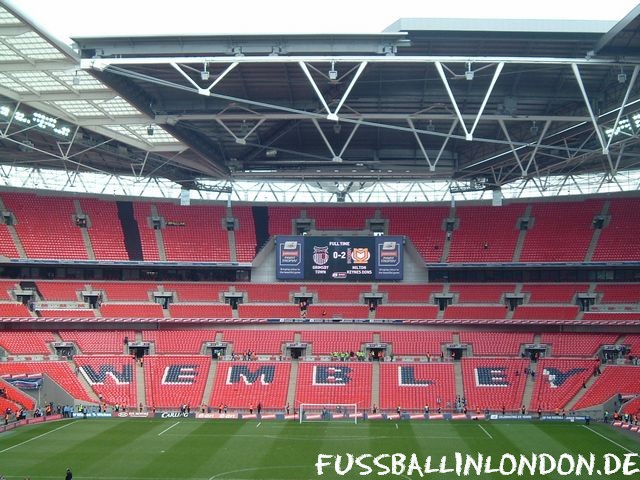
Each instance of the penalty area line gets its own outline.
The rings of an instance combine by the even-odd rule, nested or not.
[[[622,445],[616,442],[602,434],[588,426],[584,425],[582,426],[597,435],[615,445],[621,448],[629,453],[634,453],[633,451]]]
[[[12,449],[30,442],[34,440],[38,439],[56,431],[60,430],[69,426],[78,421],[79,420],[75,420],[71,422],[66,424],[44,433],[29,439],[17,444],[4,449],[5,450],[0,450],[0,454],[8,451]]]
[[[261,422],[258,422],[258,425],[257,423],[256,428],[260,427],[261,426]]]
[[[160,436],[162,435],[179,424],[181,423],[178,421],[161,432],[157,435]]]

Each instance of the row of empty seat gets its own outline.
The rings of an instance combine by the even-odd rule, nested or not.
[[[448,330],[383,330],[379,331],[326,329],[296,331],[288,329],[171,329],[158,330],[141,330],[141,341],[154,343],[155,354],[202,354],[204,342],[222,341],[231,344],[236,354],[243,354],[248,351],[266,355],[281,355],[283,344],[298,342],[310,344],[313,355],[326,355],[335,352],[358,352],[366,343],[389,343],[393,356],[439,356],[443,351],[443,346],[454,343],[455,332]],[[135,330],[79,330],[39,331],[24,330],[16,331],[2,331],[0,335],[0,347],[12,355],[51,355],[53,351],[50,346],[55,341],[72,342],[85,354],[124,354],[125,343],[135,341],[137,337]],[[602,333],[544,333],[540,334],[540,344],[550,345],[552,357],[594,357],[602,345],[613,345],[619,340],[630,346],[632,355],[636,354],[640,336]],[[471,345],[473,356],[518,356],[521,352],[521,346],[534,343],[534,334],[530,333],[462,330],[459,334],[460,343]]]
[[[254,259],[259,241],[255,225],[268,222],[268,235],[289,235],[295,232],[295,219],[311,220],[315,229],[322,231],[361,231],[367,228],[367,220],[384,220],[389,234],[408,236],[425,261],[458,263],[479,262],[512,262],[516,256],[521,262],[550,262],[585,261],[595,230],[596,218],[602,218],[602,229],[592,254],[594,261],[638,260],[640,247],[635,234],[640,198],[591,199],[562,201],[516,202],[497,208],[486,205],[462,205],[453,209],[446,207],[384,207],[378,209],[366,206],[322,207],[272,207],[253,209],[249,206],[235,205],[229,209],[223,204],[180,206],[175,203],[158,201],[151,203],[136,201],[129,202],[133,213],[130,219],[122,216],[117,203],[109,199],[46,196],[30,193],[2,192],[0,197],[6,209],[13,214],[15,231],[28,259],[89,259],[89,254],[75,220],[79,214],[88,217],[87,231],[97,260],[132,260],[125,236],[134,235],[141,250],[141,260],[152,261],[160,259],[158,240],[151,218],[164,218],[161,234],[167,261],[227,262],[231,259],[226,220],[235,219],[234,238],[237,261],[249,262]],[[6,226],[0,229],[0,254],[12,258],[19,258],[18,250]],[[519,248],[520,222],[526,219],[529,224]],[[441,258],[447,241],[450,245],[448,258]],[[447,232],[447,223],[454,226]]]

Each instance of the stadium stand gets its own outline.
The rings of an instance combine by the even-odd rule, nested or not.
[[[539,202],[533,204],[531,216],[535,219],[532,227],[527,231],[520,259],[524,262],[560,262],[567,261],[580,262],[584,261],[593,233],[592,222],[594,217],[601,212],[603,201],[598,199],[591,199],[580,201],[554,202]],[[567,238],[571,238],[571,242],[566,242]]]
[[[403,235],[408,237],[425,261],[435,263],[440,261],[446,236],[443,225],[449,214],[449,209],[445,207],[385,207],[380,209],[382,218],[388,219],[388,235]]]
[[[295,397],[295,407],[302,403],[321,404],[357,404],[359,410],[368,410],[371,406],[371,362],[348,362],[330,363],[304,362],[299,365],[298,379]]]
[[[234,330],[224,330],[222,341],[233,343],[233,351],[237,354],[241,355],[249,351],[257,354],[280,355],[282,351],[282,343],[293,342],[294,336],[294,332],[289,330],[242,330],[236,329]]]
[[[549,412],[559,409],[564,409],[582,388],[592,375],[599,364],[598,360],[567,359],[543,358],[538,363],[533,394],[528,409],[535,412],[539,407],[542,411]]]
[[[122,304],[118,303],[105,303],[100,306],[101,317],[144,318],[162,318],[163,316],[161,305],[154,303]]]
[[[150,292],[156,290],[156,284],[148,282],[92,282],[91,283],[92,290],[104,292],[103,299],[104,302],[121,302],[125,301],[144,302],[150,301]]]
[[[80,372],[97,396],[109,405],[118,405],[135,410],[138,405],[136,389],[136,379],[135,360],[129,356],[122,356],[75,355],[74,359]]]
[[[350,331],[347,336],[343,330],[328,330],[314,331],[305,330],[301,332],[301,343],[312,343],[312,353],[315,355],[326,355],[335,352],[355,352],[362,351],[362,345],[366,343],[373,343],[373,333],[365,331]]]
[[[35,283],[44,300],[51,301],[55,301],[76,302],[81,301],[80,294],[83,290],[86,290],[84,282],[70,281],[50,281],[40,280]]]
[[[384,363],[380,365],[380,408],[384,410],[394,410],[400,407],[402,411],[409,410],[423,410],[425,406],[429,407],[430,413],[436,413],[439,406],[444,410],[447,404],[454,405],[456,396],[454,368],[452,363],[407,364],[395,363]]]
[[[219,362],[214,386],[209,404],[215,409],[225,405],[234,410],[241,410],[246,414],[252,405],[255,412],[259,402],[264,409],[269,409],[282,411],[286,403],[291,364],[287,362],[226,362]]]
[[[86,355],[101,354],[124,354],[124,341],[125,337],[133,342],[136,333],[132,330],[62,330],[58,332],[61,339],[65,342],[74,342],[79,348],[81,353]]]
[[[636,397],[631,400],[627,402],[623,405],[622,412],[622,413],[626,413],[632,415],[639,415],[640,413],[640,397]]]
[[[504,305],[498,306],[490,306],[484,305],[480,306],[458,305],[450,305],[444,310],[444,319],[505,319],[508,310]]]
[[[88,198],[79,199],[82,211],[89,217],[87,231],[91,240],[91,244],[96,260],[129,260],[129,256],[125,247],[124,240],[124,235],[121,224],[118,218],[117,206],[114,202]]]
[[[152,215],[151,204],[144,202],[133,202],[133,221],[136,224],[130,226],[134,233],[137,228],[141,244],[140,244],[144,261],[156,261],[161,260],[155,231],[153,230],[151,221]]]
[[[589,286],[586,284],[561,284],[557,283],[549,284],[533,284],[529,283],[522,286],[522,294],[529,294],[528,303],[535,304],[544,304],[548,303],[555,304],[575,304],[575,297],[577,293],[587,293]]]
[[[452,337],[451,332],[445,331],[430,331],[422,330],[396,331],[382,330],[380,333],[380,341],[384,343],[390,343],[392,346],[392,351],[395,356],[404,355],[412,355],[423,356],[427,355],[436,356],[440,356],[443,344],[447,344],[452,342]]]
[[[5,317],[27,317],[31,315],[31,314],[27,306],[21,303],[17,303],[0,303],[0,316]]]
[[[387,303],[432,303],[431,294],[442,292],[443,285],[438,283],[432,284],[384,284],[379,284],[377,292],[381,294],[387,294]]]
[[[155,350],[156,354],[198,354],[202,353],[202,347],[204,342],[208,341],[213,342],[216,337],[216,331],[212,330],[172,329],[164,330],[142,330],[143,341],[153,342],[155,345]]]
[[[307,318],[319,319],[323,318],[330,319],[361,319],[368,318],[369,314],[369,310],[366,305],[326,304],[320,305],[309,305],[308,309]]]
[[[458,294],[457,303],[486,303],[495,304],[502,303],[504,293],[513,293],[516,285],[510,284],[452,284],[449,288],[449,293]]]
[[[520,203],[508,205],[493,209],[481,206],[456,207],[456,216],[459,220],[459,228],[452,233],[451,240],[451,247],[448,258],[449,263],[472,262],[512,262],[519,234],[517,219],[523,216],[526,205]]]
[[[489,331],[460,331],[460,342],[463,344],[468,344],[472,345],[473,356],[519,356],[522,344],[532,344],[535,336],[531,333],[520,333]]]
[[[12,237],[6,224],[0,224],[0,255],[7,257],[11,259],[16,259],[20,257],[19,253]]]
[[[292,292],[300,292],[300,285],[282,284],[275,284],[271,283],[265,284],[259,284],[243,283],[241,284],[235,284],[236,292],[246,292],[249,303],[291,303]]]
[[[28,410],[32,410],[36,407],[36,403],[34,399],[29,395],[25,393],[21,390],[13,386],[9,383],[5,381],[6,382],[0,382],[0,388],[4,389],[6,398],[8,400],[19,406],[26,408]],[[7,380],[10,375],[5,376],[0,376],[0,378]]]
[[[65,361],[15,361],[13,362],[0,362],[0,376],[8,375],[39,374],[46,375],[69,393],[72,397],[81,402],[86,402],[93,403],[95,400],[89,395],[80,382],[71,368],[71,364]]]
[[[226,217],[225,208],[221,206],[211,206],[193,205],[188,207],[165,203],[157,203],[158,213],[171,225],[162,230],[167,260],[172,261],[189,261],[226,262],[230,261],[230,252],[227,232],[223,225],[223,221]]]
[[[177,297],[176,302],[222,302],[221,292],[227,291],[230,287],[226,284],[205,282],[199,283],[179,282],[162,282],[161,284],[165,292],[173,292]]]
[[[28,258],[41,259],[89,259],[80,230],[74,223],[75,208],[72,199],[68,197],[61,197],[41,196],[30,193],[9,193],[5,192],[0,195],[7,209],[15,215],[16,219],[15,228]]]
[[[10,293],[18,286],[18,282],[13,280],[2,280],[0,283],[0,300],[6,300],[13,301],[14,299]]]
[[[87,309],[42,309],[38,308],[37,312],[40,317],[55,318],[95,318],[95,314],[93,310]]]
[[[559,320],[575,320],[579,311],[579,306],[541,306],[523,305],[516,308],[513,315],[513,319],[520,320],[529,320],[534,319],[538,320],[542,319]]]
[[[193,408],[199,406],[202,402],[205,385],[212,357],[192,355],[169,355],[163,356],[149,355],[144,357],[145,391],[146,402],[149,407],[171,409],[178,409],[183,405],[189,405]]]
[[[601,345],[610,344],[614,344],[619,336],[615,334],[600,334],[578,333],[543,333],[541,336],[541,343],[551,345],[551,352],[553,357],[593,357],[597,352]]]
[[[317,293],[318,299],[318,303],[326,304],[335,303],[362,303],[361,295],[366,292],[371,292],[371,285],[345,284],[307,284],[306,289],[308,293]]]
[[[604,304],[621,304],[636,303],[640,302],[640,284],[634,283],[632,284],[598,284],[596,287],[596,293],[602,295],[600,302]]]
[[[232,310],[230,304],[172,304],[168,306],[171,318],[232,318]]]
[[[256,235],[253,215],[251,207],[233,206],[233,214],[237,221],[236,229],[234,230],[237,261],[242,262],[251,262],[256,254]]]
[[[593,261],[617,261],[621,260],[634,261],[640,260],[640,199],[634,198],[614,199],[610,200],[608,211],[609,223],[603,228],[593,255]]]
[[[290,207],[270,206],[268,209],[268,215],[269,219],[268,226],[270,236],[283,235],[291,235],[295,233],[294,228],[294,220],[301,217],[301,209],[298,207]]]
[[[242,304],[238,306],[238,316],[243,319],[250,318],[256,319],[257,318],[300,318],[301,315],[299,306],[293,305],[288,305],[276,304],[272,305],[266,304]]]
[[[577,410],[601,404],[616,395],[634,395],[640,392],[640,367],[634,366],[619,366],[614,365],[607,366],[595,382],[580,399],[573,408]]]
[[[417,320],[432,319],[436,318],[438,313],[438,307],[434,305],[381,305],[376,308],[375,317],[377,319],[415,319]]]
[[[499,359],[479,358],[462,358],[462,364],[464,391],[468,406],[474,411],[480,408],[483,412],[487,409],[494,412],[504,410],[509,411],[516,411],[521,408],[523,401],[523,396],[528,376],[524,374],[524,369],[530,365],[528,360],[508,358]]]
[[[0,346],[11,355],[48,355],[52,353],[49,346],[51,342],[55,340],[52,333],[48,331],[34,331],[22,330],[20,331],[3,331],[0,335]]]

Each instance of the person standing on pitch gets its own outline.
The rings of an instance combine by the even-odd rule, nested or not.
[[[65,480],[72,480],[73,476],[72,472],[70,468],[67,468],[66,471]]]

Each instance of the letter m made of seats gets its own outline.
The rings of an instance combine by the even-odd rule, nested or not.
[[[263,385],[269,385],[274,381],[275,373],[275,366],[272,365],[268,366],[261,366],[252,371],[248,365],[234,365],[229,368],[226,383],[228,385],[236,384],[242,381],[247,385],[252,385],[259,381]]]

